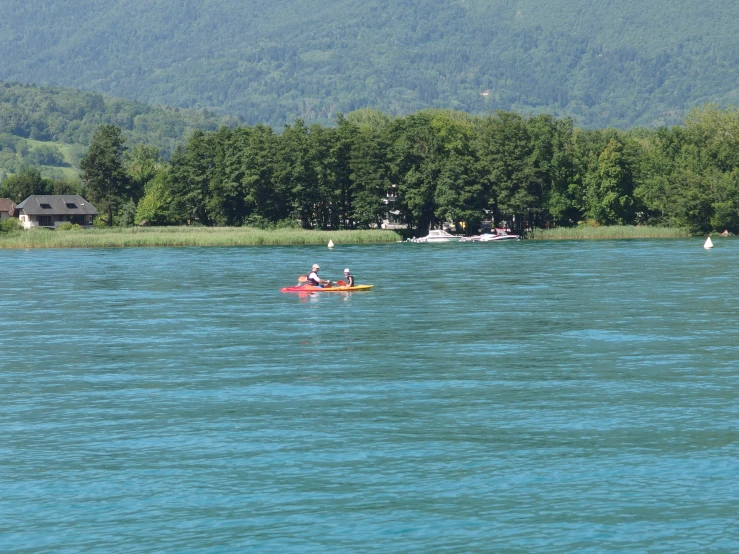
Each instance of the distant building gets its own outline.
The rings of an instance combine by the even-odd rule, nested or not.
[[[32,195],[16,206],[15,213],[25,229],[37,227],[55,228],[64,223],[77,224],[84,227],[91,227],[95,218],[98,214],[97,209],[79,195]]]
[[[385,216],[381,225],[381,229],[407,229],[408,226],[403,219],[400,210],[393,209],[395,203],[398,199],[398,192],[397,185],[391,185],[386,192],[386,195],[382,202],[386,205]]]
[[[16,206],[14,202],[9,199],[5,198],[0,198],[0,220],[4,220],[10,217],[13,217]]]

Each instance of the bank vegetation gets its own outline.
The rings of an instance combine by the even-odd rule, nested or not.
[[[315,231],[300,229],[261,229],[250,227],[225,227],[183,226],[179,227],[147,227],[109,228],[54,230],[38,229],[23,231],[16,230],[0,233],[0,248],[109,248],[132,247],[213,247],[236,246],[281,245],[327,245],[330,240],[336,245],[385,243],[398,241],[401,237],[394,232],[381,230],[331,231]]]
[[[539,240],[570,240],[599,239],[603,240],[614,239],[643,239],[686,238],[692,236],[688,228],[674,227],[663,227],[640,225],[602,226],[580,225],[573,227],[561,227],[549,229],[537,229],[529,234],[529,238]]]

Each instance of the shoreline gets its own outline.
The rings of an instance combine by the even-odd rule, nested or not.
[[[247,227],[130,227],[64,231],[52,230],[31,230],[0,236],[0,249],[59,248],[116,248],[139,247],[203,247],[258,246],[327,245],[330,240],[337,245],[374,244],[397,242],[402,237],[393,231],[379,230],[318,231],[298,229],[285,229],[265,230]]]
[[[582,225],[575,227],[563,227],[552,229],[536,229],[528,236],[528,240],[606,240],[629,239],[659,239],[690,238],[695,236],[687,228],[647,226],[601,226],[597,227]]]
[[[0,249],[87,248],[174,247],[280,246],[327,245],[330,240],[337,245],[380,244],[403,242],[403,238],[398,232],[387,230],[355,230],[327,231],[296,229],[277,229],[267,230],[250,227],[202,227],[174,226],[170,227],[119,227],[61,231],[57,230],[37,229],[0,235]],[[537,229],[524,240],[545,241],[583,240],[658,239],[669,239],[698,237],[684,228],[653,227],[643,226],[606,226],[600,227],[580,226],[571,228]]]

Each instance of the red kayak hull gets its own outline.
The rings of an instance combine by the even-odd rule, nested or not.
[[[356,285],[352,287],[348,286],[337,286],[319,287],[311,285],[296,285],[298,286],[293,286],[281,288],[279,292],[300,292],[304,293],[309,292],[349,292],[366,291],[372,289],[374,285]]]

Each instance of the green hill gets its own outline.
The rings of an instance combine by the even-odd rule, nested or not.
[[[369,106],[393,114],[410,113],[429,106],[485,113],[498,109],[573,116],[579,125],[591,127],[675,124],[680,122],[687,108],[710,101],[727,104],[738,102],[739,37],[732,27],[739,14],[739,4],[725,0],[692,1],[676,0],[588,2],[584,0],[361,0],[157,0],[102,3],[91,0],[7,0],[0,23],[0,79],[64,85],[142,101],[239,115],[251,124],[262,122],[276,126],[300,116],[310,122],[331,123],[335,114]]]
[[[207,112],[147,105],[142,102],[112,98],[96,93],[58,87],[42,87],[0,82],[0,182],[5,174],[14,173],[24,166],[42,167],[44,176],[58,178],[75,176],[78,161],[84,154],[93,134],[101,124],[112,123],[122,128],[130,145],[141,143],[157,146],[166,158],[178,145],[183,145],[190,134],[197,129],[215,130],[222,125],[233,126],[240,122],[239,118],[219,116]]]

